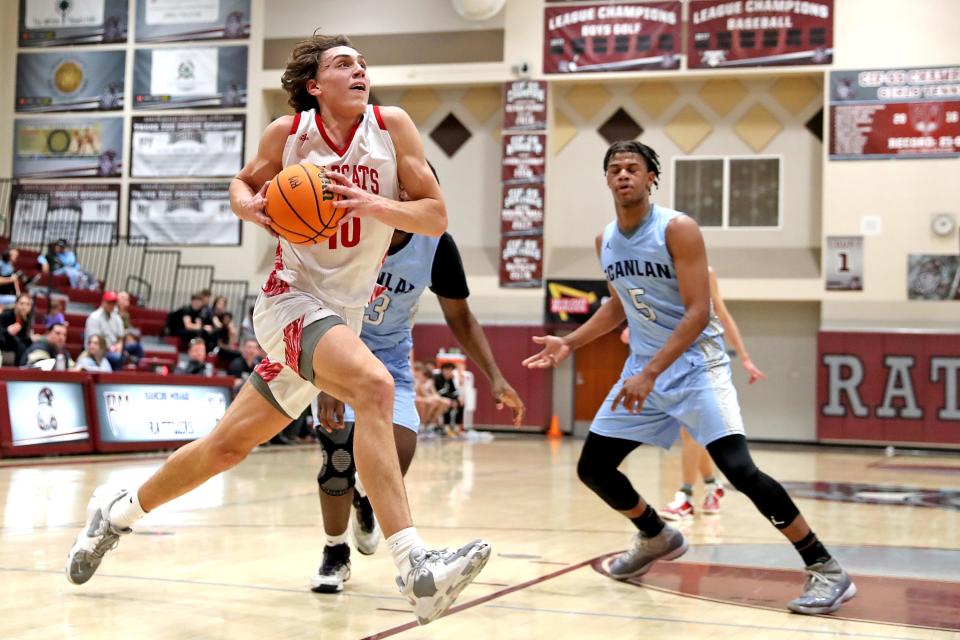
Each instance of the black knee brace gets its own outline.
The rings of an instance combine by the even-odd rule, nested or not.
[[[578,478],[611,507],[616,510],[625,511],[633,508],[639,503],[639,495],[632,486],[628,478],[617,469],[627,455],[640,445],[636,442],[589,433],[583,447],[577,467]]]
[[[716,465],[734,487],[749,498],[760,512],[778,529],[783,529],[790,525],[799,514],[799,510],[780,483],[757,468],[750,455],[744,435],[730,435],[710,443],[707,448]]]
[[[330,433],[321,428],[316,429],[322,453],[322,464],[317,479],[321,491],[330,496],[342,496],[356,485],[356,467],[353,452],[353,423],[347,423],[344,429],[334,431]]]

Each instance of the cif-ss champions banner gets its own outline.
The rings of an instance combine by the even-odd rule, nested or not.
[[[239,114],[217,115],[163,116],[134,117],[132,124],[131,149],[131,176],[139,178],[146,177],[234,177],[242,167],[245,117]]]
[[[15,120],[15,132],[13,173],[15,178],[61,178],[120,177],[122,170],[122,151],[123,121],[122,117],[108,118],[62,118],[21,119]]]
[[[830,64],[833,58],[833,42],[834,0],[691,0],[688,7],[687,68],[708,68]]]
[[[200,245],[235,246],[241,243],[241,222],[231,210],[228,190],[229,182],[216,183],[134,183],[130,185],[129,218],[128,228],[131,235],[138,235],[146,238],[151,246],[174,245]]]
[[[118,43],[127,41],[128,11],[128,0],[19,0],[19,46],[24,47],[38,47]]]
[[[520,80],[505,83],[504,92],[504,106],[503,131],[529,130],[540,131],[545,130],[547,125],[547,85],[546,81]]]
[[[830,72],[830,158],[839,160],[940,158],[960,156],[960,66],[837,71]]]
[[[67,442],[90,439],[83,383],[16,381],[6,381],[6,387],[12,436],[12,443],[14,447]]]
[[[63,238],[75,245],[105,244],[113,241],[117,228],[120,194],[120,186],[115,184],[81,184],[77,183],[59,184],[44,183],[40,184],[14,184],[11,196],[12,223],[11,228],[11,244],[32,246],[45,245]],[[100,224],[85,224],[81,226],[80,222]]]
[[[681,3],[676,0],[667,2],[627,2],[562,6],[547,6],[544,11],[544,73],[608,72],[665,69],[679,69],[682,32],[681,21]]]
[[[142,43],[188,41],[219,39],[249,39],[250,19],[250,0],[137,0],[137,13],[136,42]]]
[[[111,443],[165,441],[188,441],[209,434],[223,416],[230,401],[230,389],[226,387],[123,384],[97,384],[95,393],[100,424],[100,440]]]
[[[125,58],[125,51],[72,51],[68,53],[22,53],[17,55],[17,74],[15,108],[17,112],[44,112],[94,110],[108,111],[123,109]]]
[[[510,288],[542,288],[543,276],[542,264],[543,260],[543,234],[538,235],[510,237],[506,236],[501,236],[500,255],[500,286]]]
[[[544,217],[546,134],[522,131],[517,133],[504,133],[503,138],[501,164],[502,197],[501,202],[501,236],[499,266],[499,283],[501,287],[522,288],[541,288],[543,276],[543,221]]]
[[[609,291],[606,280],[551,280],[546,281],[546,289],[544,319],[544,324],[548,326],[573,325],[579,325],[584,323],[599,309],[601,304],[609,297]]]
[[[247,66],[248,50],[246,46],[232,46],[208,47],[139,49],[135,52],[133,105],[134,109],[195,108],[224,108],[245,106],[247,98]]]
[[[818,337],[818,440],[872,442],[883,444],[910,443],[925,445],[960,445],[960,334],[845,332],[821,331]]]

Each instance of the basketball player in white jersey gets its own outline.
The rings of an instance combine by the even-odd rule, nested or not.
[[[256,334],[267,354],[212,433],[179,449],[139,488],[98,487],[87,506],[87,522],[70,551],[66,570],[69,581],[79,585],[90,579],[106,553],[144,515],[241,462],[255,446],[270,439],[305,409],[321,388],[353,405],[356,412],[355,462],[400,574],[397,582],[422,625],[441,615],[484,566],[491,549],[484,541],[475,541],[454,552],[428,550],[413,527],[393,439],[392,416],[394,385],[390,374],[358,338],[364,309],[373,292],[379,269],[395,227],[427,236],[439,236],[446,229],[446,213],[439,187],[426,163],[418,131],[409,116],[399,108],[369,106],[369,83],[364,59],[343,36],[315,36],[296,45],[281,81],[297,114],[280,117],[267,127],[257,152],[230,184],[231,208],[242,219],[269,229],[265,198],[268,182],[284,167],[304,160],[329,167],[336,183],[330,188],[344,198],[338,205],[351,211],[330,242],[312,246],[296,245],[279,238],[274,267],[253,310]],[[401,180],[411,199],[405,203],[397,199]]]
[[[670,448],[682,423],[707,450],[722,472],[793,545],[806,565],[807,579],[801,595],[787,605],[794,613],[817,614],[833,612],[856,594],[856,587],[846,572],[821,543],[781,484],[757,468],[750,455],[722,336],[724,331],[711,306],[707,259],[700,228],[690,216],[652,204],[649,195],[661,175],[658,154],[648,146],[633,140],[613,143],[608,149],[602,165],[614,200],[616,217],[596,239],[602,269],[615,294],[585,323],[565,337],[547,336],[533,338],[545,348],[524,361],[525,366],[539,368],[555,366],[579,347],[611,331],[626,320],[630,331],[630,353],[621,375],[595,416],[576,468],[582,481],[610,506],[628,518],[638,529],[632,547],[605,565],[610,576],[620,580],[645,574],[655,561],[676,559],[688,549],[681,531],[667,525],[618,469],[623,459],[644,442]]]

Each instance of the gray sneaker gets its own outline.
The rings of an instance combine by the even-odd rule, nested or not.
[[[666,526],[658,535],[651,537],[646,537],[639,531],[635,537],[633,547],[624,552],[609,562],[606,568],[611,577],[621,580],[642,575],[647,572],[656,560],[673,560],[683,555],[688,550],[688,543],[680,531],[670,526]]]
[[[791,611],[803,614],[824,614],[836,611],[848,600],[854,597],[857,592],[856,586],[846,572],[839,564],[836,559],[832,558],[828,561],[806,567],[807,577],[802,594],[797,598],[788,603],[788,607]]]
[[[99,566],[105,553],[118,545],[120,535],[131,533],[131,528],[121,529],[113,527],[109,521],[109,512],[113,504],[129,494],[126,490],[106,485],[102,485],[95,490],[87,506],[86,515],[86,523],[69,552],[66,568],[67,579],[74,584],[83,584],[91,578]]]
[[[489,558],[491,551],[490,545],[482,540],[476,540],[453,552],[445,549],[440,551],[417,548],[410,552],[411,569],[405,579],[398,576],[396,581],[401,592],[412,605],[419,624],[425,625],[439,617],[452,605],[461,592],[481,571]]]

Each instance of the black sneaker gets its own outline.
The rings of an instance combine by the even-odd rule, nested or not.
[[[310,578],[311,590],[317,593],[336,593],[342,591],[344,583],[350,576],[350,548],[348,544],[344,543],[337,545],[327,545],[324,549],[322,563],[315,574]]]
[[[364,555],[371,555],[375,553],[381,537],[381,533],[375,517],[372,506],[367,496],[360,496],[355,491],[353,500],[354,508],[354,520],[352,528],[353,539],[359,552]]]

